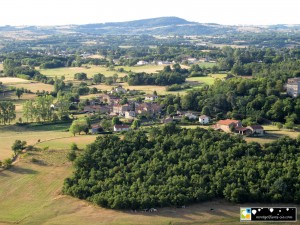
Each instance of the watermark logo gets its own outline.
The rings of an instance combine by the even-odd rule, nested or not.
[[[251,208],[240,208],[240,220],[243,221],[251,221]]]

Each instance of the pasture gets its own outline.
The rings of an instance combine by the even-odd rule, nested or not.
[[[109,68],[101,66],[96,66],[90,65],[86,67],[66,67],[51,69],[39,69],[37,68],[42,74],[47,76],[49,77],[53,77],[53,79],[56,75],[58,77],[65,76],[66,81],[67,80],[74,80],[74,74],[79,73],[86,73],[88,78],[92,78],[94,74],[100,73],[104,74],[106,76],[111,76],[114,74],[118,74],[119,77],[125,76],[127,74],[109,70]]]
[[[30,90],[34,93],[35,93],[38,91],[46,91],[50,92],[54,90],[53,85],[46,84],[34,81],[28,80],[23,79],[14,77],[1,77],[0,80],[2,83],[9,87],[9,86],[17,88],[22,88]]]
[[[54,90],[54,86],[49,84],[47,84],[36,82],[30,82],[32,83],[12,84],[7,86],[12,86],[16,88],[22,88],[27,89],[34,93],[39,92],[45,91],[52,92]]]
[[[21,84],[30,83],[31,81],[19,78],[13,77],[0,77],[0,82],[1,82],[6,85],[19,84]]]
[[[0,126],[0,160],[7,159],[5,158],[11,157],[12,153],[11,147],[15,140],[19,140],[26,141],[28,145],[33,145],[37,144],[39,139],[42,142],[59,138],[70,137],[71,134],[65,130],[71,125],[69,124],[64,124],[62,125],[46,125],[34,127],[25,127],[13,125],[4,126]]]
[[[197,204],[189,205],[185,208],[175,208],[171,207],[163,208],[158,208],[158,212],[152,213],[139,210],[135,212],[130,210],[114,210],[106,209],[96,206],[89,202],[66,196],[61,194],[61,189],[65,178],[71,175],[72,171],[71,163],[67,162],[66,158],[67,150],[43,150],[35,152],[29,152],[16,163],[11,169],[0,172],[0,181],[1,185],[0,194],[0,224],[4,225],[13,224],[29,225],[52,224],[66,225],[73,224],[79,225],[92,224],[121,225],[148,225],[152,224],[156,225],[183,224],[191,225],[200,224],[240,224],[239,215],[239,207],[260,206],[279,206],[278,204],[235,204],[229,203],[223,200],[216,200]],[[280,204],[280,206],[292,206],[291,204]]]
[[[214,83],[215,79],[212,77],[206,76],[204,77],[191,77],[187,78],[187,82],[188,81],[198,82],[200,86],[202,84],[212,85]]]

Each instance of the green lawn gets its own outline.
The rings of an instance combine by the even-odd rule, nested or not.
[[[206,77],[191,77],[187,78],[187,81],[191,81],[198,82],[200,84],[204,84],[211,85],[213,84],[215,80],[214,78],[209,76],[204,76]]]

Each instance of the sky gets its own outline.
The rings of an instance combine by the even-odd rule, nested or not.
[[[216,23],[230,25],[258,25],[281,24],[300,24],[300,15],[299,11],[300,5],[300,0],[182,0],[150,0],[148,1],[142,0],[46,0],[0,0],[0,26],[7,25],[55,25],[118,22],[168,16],[176,16],[190,21],[204,23]]]

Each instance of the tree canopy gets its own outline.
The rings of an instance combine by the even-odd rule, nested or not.
[[[96,141],[88,146],[85,152],[74,161],[75,170],[73,176],[65,180],[63,192],[82,199],[86,199],[104,207],[115,208],[129,208],[133,209],[169,206],[180,206],[190,203],[205,201],[217,197],[226,199],[232,202],[300,202],[299,176],[300,170],[300,141],[288,138],[282,138],[272,143],[261,146],[257,143],[247,143],[239,137],[210,130],[199,129],[181,129],[170,123],[160,128],[151,128],[148,135],[141,131],[128,131],[122,139],[114,135],[98,137]]]

